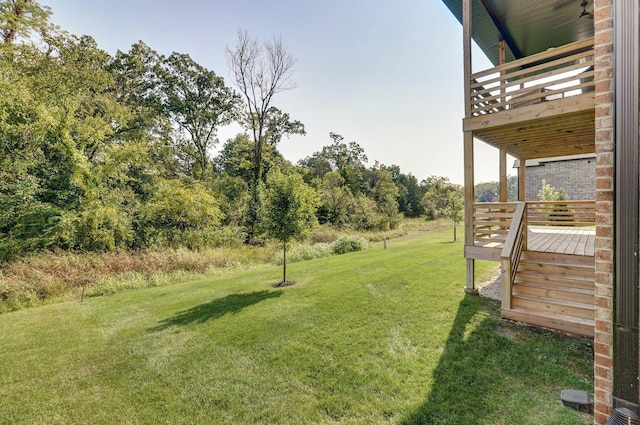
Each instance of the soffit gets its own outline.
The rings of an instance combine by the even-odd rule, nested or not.
[[[594,35],[593,20],[586,16],[579,18],[582,11],[581,0],[472,0],[472,38],[495,66],[499,64],[498,49],[499,41],[503,39],[506,43],[506,61],[514,60],[590,37]],[[449,8],[458,21],[462,22],[462,0],[443,0],[444,4]],[[593,0],[590,0],[586,8],[587,12],[593,13]]]

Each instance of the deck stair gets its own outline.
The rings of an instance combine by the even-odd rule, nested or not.
[[[577,334],[594,336],[594,270],[595,264],[593,256],[586,256],[528,251],[523,251],[512,287],[511,309],[502,309],[502,316],[509,319]]]

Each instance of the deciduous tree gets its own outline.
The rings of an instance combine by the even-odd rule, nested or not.
[[[287,282],[286,277],[286,255],[288,242],[292,239],[304,235],[316,222],[315,212],[319,201],[317,191],[306,185],[299,174],[293,172],[285,174],[275,170],[268,175],[264,198],[262,205],[263,209],[263,226],[269,236],[283,243],[283,283]]]
[[[435,176],[431,176],[421,182],[425,189],[425,194],[422,199],[422,204],[426,211],[427,219],[436,219],[442,217],[443,213],[449,204],[449,192],[458,190],[459,186],[451,183],[447,177]]]
[[[326,173],[322,180],[320,187],[321,209],[323,213],[322,222],[328,222],[337,226],[343,226],[348,220],[349,209],[352,209],[354,198],[348,187],[344,186],[344,178],[336,171],[331,171]]]
[[[276,94],[294,88],[293,73],[296,60],[287,50],[281,39],[276,37],[262,43],[252,37],[245,31],[239,29],[237,43],[233,49],[227,47],[227,58],[233,82],[240,91],[244,99],[245,109],[242,119],[243,124],[251,134],[253,143],[253,172],[250,186],[251,196],[248,220],[248,240],[252,243],[255,232],[255,227],[259,220],[260,200],[260,186],[263,174],[263,150],[266,143],[276,144],[284,134],[303,133],[302,123],[297,122],[291,123],[289,116],[272,107],[273,98]]]
[[[354,141],[347,144],[343,142],[344,138],[339,134],[331,132],[329,135],[332,140],[331,144],[323,147],[321,151],[313,153],[310,157],[305,158],[299,161],[299,165],[312,170],[312,175],[321,179],[328,171],[337,171],[342,177],[354,196],[365,191],[365,182],[364,177],[366,168],[367,158],[362,147]]]
[[[384,167],[380,167],[374,170],[376,178],[375,183],[371,191],[371,195],[376,203],[378,212],[384,220],[380,222],[382,228],[385,230],[389,228],[395,228],[399,223],[397,198],[399,194],[398,188],[393,181],[391,172]]]
[[[453,240],[455,243],[457,240],[457,224],[463,220],[464,207],[463,194],[462,187],[457,190],[453,190],[448,193],[448,204],[443,212],[443,216],[449,220],[453,222],[454,227]]]
[[[162,94],[161,102],[165,113],[177,127],[176,146],[186,157],[190,157],[194,160],[198,167],[197,177],[202,180],[206,177],[209,161],[209,151],[217,142],[216,132],[219,127],[230,123],[236,116],[236,109],[240,100],[238,96],[229,88],[225,86],[223,78],[195,62],[189,55],[174,52],[160,63],[158,71]]]
[[[250,188],[253,174],[253,143],[247,134],[238,134],[232,139],[227,140],[214,160],[216,168],[219,172],[226,172],[228,175],[242,178]],[[262,157],[263,168],[266,174],[273,168],[283,164],[286,161],[274,146],[268,144],[264,146]]]
[[[43,6],[33,0],[4,0],[0,2],[0,30],[4,44],[14,43],[19,35],[29,39],[32,32],[37,31],[44,35],[49,24],[48,21],[51,11],[49,7]]]

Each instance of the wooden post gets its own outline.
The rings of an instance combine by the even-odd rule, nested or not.
[[[462,10],[463,18],[463,64],[464,86],[464,94],[465,118],[471,117],[471,85],[472,63],[472,45],[471,22],[471,0],[463,0]]]
[[[474,160],[473,137],[472,132],[464,132],[464,194],[465,216],[465,246],[474,246],[473,223],[474,186]],[[475,264],[473,258],[466,258],[466,283],[465,292],[470,294],[477,295],[478,291],[475,287]]]
[[[500,149],[499,155],[500,155],[499,165],[500,169],[499,184],[499,202],[507,202],[508,198],[507,187],[507,154],[506,149]],[[506,63],[506,54],[505,41],[500,39],[499,44],[499,64],[502,65]],[[501,102],[506,102],[506,92],[503,85],[501,88]],[[505,75],[505,71],[501,71],[501,77]]]
[[[518,182],[519,187],[518,194],[518,200],[521,201],[526,202],[526,158],[519,158],[520,166],[519,165]]]
[[[511,265],[511,261],[508,257],[507,259],[501,259],[501,310],[510,310],[512,306],[511,304],[512,298],[511,275],[510,277]]]
[[[465,246],[473,246],[473,214],[474,192],[474,176],[473,133],[469,131],[464,132],[464,180],[465,230]],[[472,16],[471,0],[463,0],[462,8],[463,22],[463,61],[465,118],[471,117],[470,81],[472,70],[472,51],[471,28]],[[478,291],[475,287],[475,264],[473,258],[466,258],[466,283],[465,292],[472,294],[477,295]]]
[[[505,41],[500,39],[499,44],[499,65],[502,65],[506,63],[506,56]],[[501,97],[500,101],[503,105],[506,104],[506,90],[503,84],[504,83],[503,78],[506,73],[505,71],[501,71],[500,76],[501,74],[501,87],[500,91]]]
[[[528,250],[528,212],[527,206],[525,203],[525,206],[523,214],[523,222],[524,230],[522,236],[523,240],[522,244],[522,248],[524,251]]]
[[[499,202],[507,202],[508,198],[507,177],[507,153],[505,149],[500,149],[499,153],[500,155],[499,168],[500,166],[499,189]]]

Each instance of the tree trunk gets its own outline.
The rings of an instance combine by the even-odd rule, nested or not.
[[[207,167],[207,162],[206,153],[200,153],[201,156],[200,161],[200,165],[201,173],[200,180],[203,181],[205,180]]]
[[[283,242],[283,282],[286,282],[286,242],[287,241]]]
[[[256,227],[259,220],[260,198],[259,186],[262,179],[262,136],[258,133],[254,142],[254,158],[251,193],[251,199],[249,204],[247,241],[249,244],[253,244],[255,239]]]

